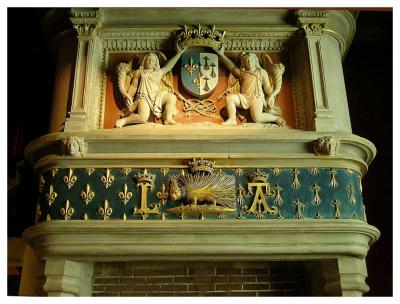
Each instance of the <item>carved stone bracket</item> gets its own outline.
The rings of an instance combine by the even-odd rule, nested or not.
[[[88,147],[88,143],[84,141],[86,139],[75,136],[72,136],[64,138],[61,141],[61,153],[64,155],[69,155],[77,157],[78,156],[83,156],[87,153]]]
[[[313,142],[314,151],[316,155],[322,155],[335,156],[339,154],[340,143],[340,139],[334,136],[325,136],[327,137],[322,137]]]

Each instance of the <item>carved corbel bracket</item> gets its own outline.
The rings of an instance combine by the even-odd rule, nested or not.
[[[325,10],[299,10],[295,12],[297,19],[298,26],[302,28],[307,36],[320,36],[325,28],[326,24],[329,19],[329,11]]]
[[[313,142],[313,146],[315,154],[319,156],[335,156],[339,154],[340,144],[340,140],[338,137],[332,136],[326,136],[320,138]]]
[[[84,140],[86,139],[75,136],[72,136],[61,139],[60,145],[62,155],[69,155],[77,157],[82,157],[87,153],[88,147],[88,143]]]

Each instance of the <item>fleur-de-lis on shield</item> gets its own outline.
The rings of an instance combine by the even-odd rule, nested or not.
[[[192,75],[194,71],[198,68],[198,66],[196,63],[195,65],[192,57],[190,57],[188,63],[184,65],[185,69],[189,72],[191,76]]]

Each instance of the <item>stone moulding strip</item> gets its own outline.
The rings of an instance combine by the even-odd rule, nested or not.
[[[255,130],[237,129],[234,135],[228,134],[232,130],[214,129],[183,129],[177,130],[156,128],[135,133],[136,127],[122,133],[111,130],[72,133],[70,132],[53,133],[41,137],[29,144],[25,152],[26,157],[38,172],[58,167],[103,167],[106,162],[108,167],[137,167],[144,166],[156,168],[162,166],[179,168],[183,166],[185,161],[200,157],[218,160],[217,167],[226,168],[238,166],[253,167],[318,167],[349,168],[365,174],[376,153],[376,149],[372,143],[365,139],[355,135],[338,133],[332,134],[288,130],[275,132],[263,130]],[[84,138],[88,145],[88,153],[83,157],[78,159],[68,156],[61,156],[59,152],[59,141],[66,136],[78,136]],[[316,139],[328,135],[334,135],[339,138],[341,144],[339,152],[334,156],[316,156],[313,151],[313,143]]]
[[[79,221],[70,222],[60,221],[43,222],[25,230],[23,237],[36,251],[42,260],[51,257],[61,257],[74,260],[107,261],[139,261],[154,260],[262,260],[283,258],[288,259],[301,259],[328,258],[340,255],[346,255],[361,258],[365,257],[370,246],[378,239],[380,234],[378,229],[359,220],[326,220],[322,221],[304,220],[297,222],[290,220],[271,220],[267,222],[247,222],[228,221],[215,223],[211,222],[190,222],[186,221],[152,222],[129,222],[117,220],[106,222],[100,220],[91,222]]]

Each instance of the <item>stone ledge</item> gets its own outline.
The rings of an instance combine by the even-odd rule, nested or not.
[[[84,132],[69,132],[53,133],[40,137],[28,145],[25,152],[26,157],[34,166],[34,170],[41,171],[57,167],[104,167],[106,163],[108,167],[169,167],[181,168],[186,167],[187,160],[203,157],[217,160],[216,167],[283,167],[316,167],[349,168],[365,174],[376,153],[376,148],[370,141],[355,135],[344,133],[328,133],[281,129],[270,130],[263,128],[234,128],[230,127],[222,128],[181,128],[176,126],[152,127],[145,125],[125,128]],[[82,157],[60,156],[60,139],[70,136],[77,136],[85,139],[88,145],[87,154]],[[317,138],[333,135],[340,139],[341,145],[338,155],[334,156],[316,156],[313,150],[313,143]]]
[[[358,220],[277,220],[246,222],[237,220],[216,222],[201,221],[197,222],[185,221],[151,222],[153,221],[131,222],[117,220],[109,221],[53,221],[41,223],[27,229],[24,233],[24,237],[42,259],[54,257],[85,261],[138,261],[153,260],[186,261],[201,260],[205,261],[240,260],[275,260],[279,259],[292,260],[326,259],[341,256],[365,257],[370,245],[378,239],[380,234],[377,228]]]

